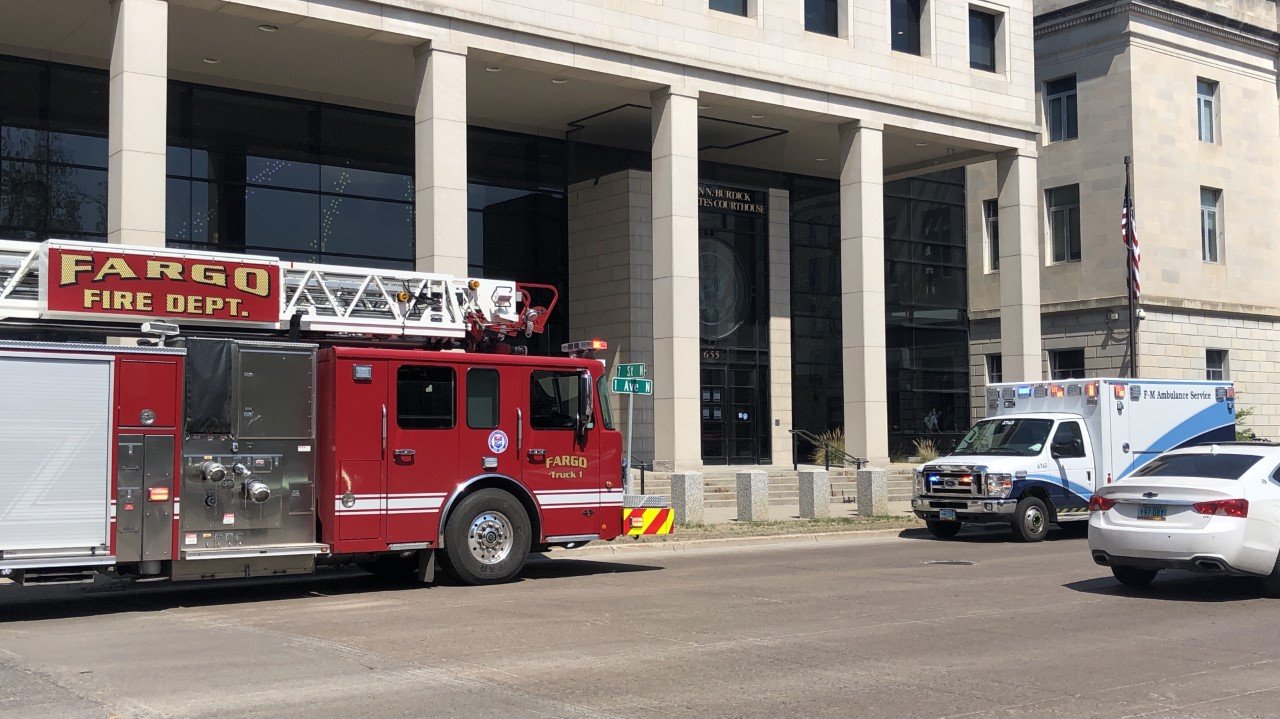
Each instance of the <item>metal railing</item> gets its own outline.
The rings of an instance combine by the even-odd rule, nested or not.
[[[627,471],[629,475],[631,469],[640,469],[639,488],[639,494],[645,494],[645,479],[646,471],[652,471],[652,463],[647,463],[637,460],[632,454],[628,461]]]
[[[842,456],[846,465],[852,464],[855,469],[860,469],[869,463],[868,459],[856,457],[845,451],[842,446],[830,440],[824,439],[807,430],[792,428],[788,430],[792,436],[793,464],[793,470],[798,471],[799,441],[802,439],[821,449],[823,460],[824,469],[829,470],[832,450]]]

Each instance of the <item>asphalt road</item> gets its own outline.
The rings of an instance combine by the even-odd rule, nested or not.
[[[1280,600],[1262,599],[1255,582],[1170,576],[1145,593],[1124,590],[1090,561],[1084,539],[1058,536],[1040,545],[1019,545],[992,533],[942,543],[913,532],[788,545],[549,559],[530,567],[519,583],[495,587],[395,588],[351,569],[319,577],[238,584],[171,585],[108,591],[80,587],[0,588],[0,717],[75,719],[82,717],[679,717],[1273,717],[1280,714]]]

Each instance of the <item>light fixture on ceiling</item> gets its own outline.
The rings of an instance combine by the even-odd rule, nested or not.
[[[750,115],[751,119],[764,119],[766,115],[757,113],[756,114],[752,114]]]
[[[698,107],[699,110],[706,110],[710,109],[711,105],[699,104]]]
[[[268,33],[273,33],[278,31],[279,27],[275,25],[269,24],[262,24],[258,25],[258,30]]]
[[[917,147],[925,147],[929,145],[931,143],[922,141],[920,142],[916,142],[915,145]]]
[[[484,68],[486,72],[496,73],[502,71],[502,68],[497,66],[488,66]]]
[[[550,81],[554,84],[564,84],[569,81],[565,78],[554,78]]]
[[[820,163],[822,162],[826,162],[828,158],[822,157],[817,157],[819,158],[815,158],[815,161]]]
[[[211,57],[206,57],[202,59],[203,63],[211,65],[215,65],[220,63],[221,61],[220,59]]]

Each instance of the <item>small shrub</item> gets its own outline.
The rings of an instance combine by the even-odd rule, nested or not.
[[[810,455],[810,459],[813,464],[844,467],[844,460],[845,438],[842,428],[835,428],[818,435],[823,444],[816,445]]]
[[[1258,438],[1255,433],[1245,420],[1252,416],[1255,412],[1255,408],[1249,408],[1239,407],[1236,413],[1236,420],[1235,437],[1237,441],[1251,441]]]
[[[916,454],[919,458],[921,462],[930,462],[938,458],[939,452],[931,438],[923,437],[918,437],[913,442]]]

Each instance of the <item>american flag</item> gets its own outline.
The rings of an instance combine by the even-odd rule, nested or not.
[[[1126,176],[1121,225],[1123,242],[1128,249],[1128,285],[1131,297],[1136,304],[1140,299],[1140,277],[1139,272],[1141,257],[1141,253],[1136,232],[1136,214],[1133,207],[1128,178]]]

